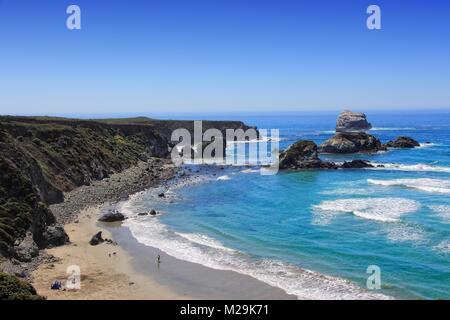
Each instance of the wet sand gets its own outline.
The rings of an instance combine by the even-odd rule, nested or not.
[[[296,299],[296,297],[286,294],[283,290],[268,285],[251,277],[230,271],[215,270],[204,266],[180,260],[167,255],[155,248],[145,246],[137,242],[132,236],[129,230],[120,223],[100,223],[96,221],[101,211],[99,207],[92,207],[80,212],[78,223],[67,224],[65,228],[71,239],[71,244],[46,251],[58,258],[58,262],[42,264],[38,269],[33,272],[33,279],[32,283],[40,294],[50,299],[121,299],[125,300],[148,299]],[[57,291],[49,289],[53,280],[58,279],[65,284],[66,270],[69,265],[78,265],[81,270],[81,290]],[[97,231],[103,231],[103,237],[116,241],[118,245],[104,243],[97,246],[88,245],[90,239]],[[161,264],[157,263],[157,255],[161,255]]]
[[[107,230],[96,225],[100,207],[92,207],[84,210],[79,214],[78,223],[66,224],[65,229],[71,240],[71,244],[47,250],[48,253],[54,255],[59,261],[40,265],[32,274],[32,283],[40,295],[44,296],[50,300],[90,300],[95,299],[102,300],[119,299],[123,300],[134,299],[182,299],[183,297],[176,294],[171,290],[157,283],[151,278],[143,275],[135,271],[131,262],[131,256],[119,246],[104,243],[97,246],[90,246],[89,239],[98,231],[103,231],[103,238],[111,238]],[[67,278],[66,268],[73,265],[79,266],[81,271],[81,290],[50,290],[51,283],[58,278],[64,286]]]
[[[251,300],[255,299],[259,300],[272,299],[297,299],[297,297],[286,293],[281,289],[273,287],[252,277],[231,271],[216,270],[197,264],[174,258],[155,248],[149,247],[139,243],[132,237],[131,233],[127,227],[107,227],[113,236],[128,253],[133,257],[131,261],[136,271],[150,277],[156,281],[161,285],[168,287],[181,296],[196,299],[236,299]],[[161,258],[161,262],[158,266],[157,259],[158,254]]]

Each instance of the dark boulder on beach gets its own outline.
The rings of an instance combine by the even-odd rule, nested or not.
[[[118,212],[108,212],[99,218],[98,221],[107,222],[114,222],[121,221],[125,220],[125,217],[122,213]]]
[[[381,144],[380,140],[372,135],[362,132],[349,132],[345,133],[338,133],[320,145],[319,150],[320,153],[345,154],[355,153],[362,152],[375,152],[387,149]]]
[[[279,168],[283,170],[284,169],[300,170],[303,169],[334,169],[338,167],[335,164],[330,162],[324,162],[318,158],[318,154],[317,145],[312,141],[305,140],[301,140],[290,146],[290,147],[280,154]]]
[[[336,132],[359,132],[372,129],[372,124],[368,122],[365,113],[354,112],[347,110],[344,111],[339,114],[336,124]]]
[[[102,237],[102,233],[101,231],[99,232],[92,237],[89,243],[91,244],[89,245],[95,246],[100,244],[104,242],[105,241]]]
[[[69,238],[64,229],[61,225],[50,225],[52,226],[48,226],[43,234],[44,243],[46,248],[51,248],[63,245],[69,242]]]
[[[419,147],[420,145],[421,144],[417,141],[409,137],[403,136],[399,136],[401,137],[398,137],[394,140],[390,141],[384,145],[385,147],[390,148],[410,148]]]
[[[344,163],[340,165],[340,168],[345,169],[353,169],[368,168],[372,168],[374,167],[370,162],[365,160],[361,160],[357,159],[358,160],[353,160],[348,162],[344,162]]]
[[[156,210],[153,209],[148,212],[144,212],[138,213],[138,216],[146,216],[150,215],[152,216],[156,216],[157,214]]]

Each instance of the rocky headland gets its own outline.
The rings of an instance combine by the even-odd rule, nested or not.
[[[27,277],[27,268],[34,265],[41,259],[49,259],[40,250],[62,245],[70,241],[62,225],[76,220],[77,213],[87,206],[126,199],[129,195],[160,184],[176,176],[177,168],[171,163],[169,156],[174,144],[170,139],[173,129],[184,128],[193,131],[194,126],[192,121],[157,120],[146,118],[91,120],[41,117],[22,117],[0,116],[0,123],[0,219],[0,271],[5,271],[21,277]],[[251,128],[238,121],[203,121],[203,131],[213,127],[224,133],[226,129],[246,129]]]

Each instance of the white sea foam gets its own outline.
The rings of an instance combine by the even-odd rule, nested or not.
[[[260,171],[260,169],[246,169],[242,170],[239,172],[247,174],[254,173],[259,173]]]
[[[410,127],[374,127],[369,130],[371,131],[405,131],[416,130],[416,128]]]
[[[389,163],[376,163],[372,162],[372,164],[376,167],[372,168],[368,168],[368,169],[373,170],[387,170],[402,171],[425,172],[441,172],[450,173],[450,167],[437,166],[426,164],[417,164],[409,165]],[[378,165],[382,166],[384,167],[377,167]]]
[[[420,143],[420,146],[417,148],[427,148],[437,146],[439,146],[439,144],[433,143]]]
[[[352,213],[356,216],[367,219],[385,222],[398,222],[403,215],[417,211],[420,206],[416,201],[400,198],[357,198],[355,199],[341,199],[329,201],[323,201],[318,205],[314,205],[313,208],[316,211],[322,211],[326,214],[335,213]]]
[[[449,240],[444,240],[442,241],[437,245],[433,247],[433,250],[437,251],[441,253],[448,254],[450,253],[450,240],[448,239]]]
[[[174,233],[196,244],[200,245],[214,248],[227,251],[230,252],[235,252],[236,250],[223,246],[223,244],[218,241],[207,236],[202,234],[196,233],[184,233],[176,232]]]
[[[156,218],[149,221],[139,221],[135,219],[128,219],[125,223],[137,241],[145,245],[158,248],[173,257],[219,270],[226,270],[233,271],[253,277],[270,285],[281,288],[289,294],[295,295],[302,299],[390,299],[390,297],[377,293],[367,291],[344,279],[325,275],[312,271],[299,268],[295,266],[274,260],[253,260],[247,255],[239,251],[226,248],[219,242],[203,235],[195,234],[182,234],[174,232]]]
[[[320,131],[319,134],[335,134],[335,130],[326,130],[324,131]]]
[[[239,144],[259,143],[268,142],[279,142],[285,140],[285,139],[277,137],[268,137],[262,136],[258,139],[245,140],[231,141],[227,141],[227,146],[229,146]]]
[[[433,210],[445,223],[450,223],[450,205],[433,205],[428,207]]]
[[[388,230],[388,236],[387,234],[388,239],[394,242],[412,242],[416,244],[424,243],[426,240],[426,234],[424,230],[419,226],[399,224],[393,224]]]
[[[416,189],[419,190],[431,193],[450,194],[450,180],[446,180],[425,178],[419,178],[417,179],[402,179],[384,180],[368,179],[367,182],[374,185],[387,186],[398,186]]]
[[[363,188],[340,188],[332,190],[327,190],[320,192],[320,194],[325,195],[365,195],[370,193],[374,193],[374,190],[371,190]]]
[[[224,176],[220,176],[216,179],[218,180],[221,181],[219,180],[225,181],[226,180],[230,180],[231,178],[227,175],[222,175]]]

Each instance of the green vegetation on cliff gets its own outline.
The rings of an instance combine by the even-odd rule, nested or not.
[[[146,160],[150,157],[169,157],[170,137],[173,130],[183,127],[193,132],[193,121],[156,120],[143,117],[124,119],[83,120],[49,117],[26,117],[0,116],[0,169],[2,173],[0,177],[0,255],[27,259],[36,252],[35,247],[42,248],[63,244],[67,239],[62,229],[48,228],[57,222],[47,205],[63,202],[63,192],[69,191],[79,186],[91,184],[94,180],[100,180],[135,165],[141,160]],[[249,128],[239,121],[203,121],[203,129],[214,128],[224,131],[228,128],[245,130]],[[31,232],[31,241],[21,242]]]
[[[25,282],[20,280],[15,277],[4,273],[0,273],[0,300],[44,300],[44,298],[38,295],[36,291],[33,286]]]

